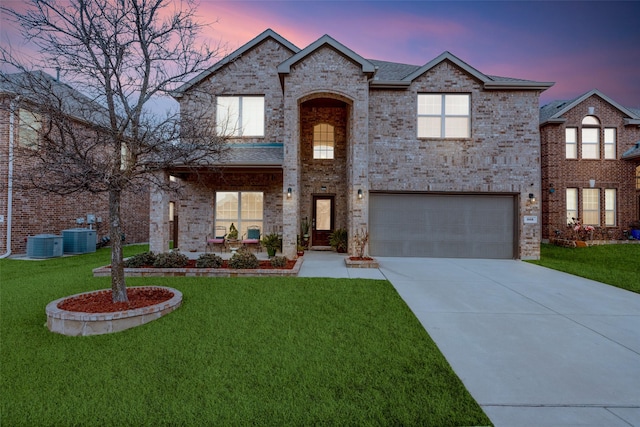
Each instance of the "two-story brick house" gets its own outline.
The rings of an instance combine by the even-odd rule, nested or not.
[[[215,167],[193,172],[177,167],[167,172],[167,179],[179,179],[185,188],[179,199],[169,193],[152,195],[151,207],[150,250],[165,251],[171,238],[178,238],[180,250],[204,251],[206,235],[216,226],[229,227],[232,221],[244,235],[249,225],[258,225],[263,232],[282,231],[284,255],[294,257],[301,224],[307,219],[310,225],[310,247],[325,248],[332,230],[347,228],[352,252],[354,233],[366,228],[370,235],[369,247],[371,255],[500,258],[538,258],[540,238],[540,143],[538,123],[539,94],[553,84],[485,75],[447,51],[421,66],[365,59],[326,34],[302,50],[271,30],[267,30],[174,92],[183,115],[206,110],[221,132],[231,136],[229,154]],[[175,235],[170,235],[170,206],[179,219]]]
[[[624,107],[597,90],[592,90],[572,100],[551,102],[540,109],[540,126],[542,149],[542,177],[543,239],[556,237],[556,229],[562,236],[567,235],[567,224],[572,222],[572,218],[579,218],[582,224],[594,226],[603,237],[618,239],[623,237],[623,231],[628,230],[631,223],[640,220],[640,112]]]
[[[24,87],[30,82],[37,82],[43,86],[50,87],[57,93],[79,128],[87,130],[95,129],[95,124],[82,121],[72,114],[74,100],[88,99],[70,86],[43,72],[35,72],[27,79],[23,73],[3,74],[0,79],[0,256],[26,253],[27,237],[42,234],[60,235],[63,230],[87,226],[87,215],[92,216],[96,221],[91,226],[100,238],[108,235],[108,195],[79,192],[67,195],[58,195],[19,187],[14,180],[29,162],[28,156],[22,155],[28,151],[37,150],[42,132],[46,131],[46,114]],[[149,191],[145,190],[137,193],[130,192],[123,195],[123,208],[122,213],[126,242],[148,242],[149,224]],[[78,225],[78,218],[83,218],[85,222]]]

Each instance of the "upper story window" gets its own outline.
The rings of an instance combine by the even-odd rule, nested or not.
[[[42,126],[41,116],[38,114],[24,109],[20,109],[19,112],[18,140],[21,147],[34,149],[38,147],[40,134]]]
[[[577,134],[578,128],[565,128],[565,143],[566,159],[577,159]]]
[[[313,139],[313,159],[334,159],[335,138],[334,127],[328,124],[323,123],[314,126]]]
[[[616,159],[616,128],[604,128],[604,155],[605,159]]]
[[[582,121],[582,130],[581,134],[582,138],[582,159],[600,159],[600,121],[594,116],[586,116]]]
[[[265,132],[264,129],[265,119],[264,96],[217,96],[216,121],[217,134],[234,137],[263,137]]]
[[[417,136],[421,138],[470,138],[470,94],[418,94],[417,123]]]

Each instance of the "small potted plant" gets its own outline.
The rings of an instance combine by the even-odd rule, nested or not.
[[[636,240],[640,240],[640,221],[635,221],[630,224],[630,233],[632,237]]]
[[[235,223],[231,223],[227,237],[226,235],[227,240],[237,240],[238,238],[238,231],[234,224]]]
[[[308,217],[305,217],[305,218],[301,220],[301,232],[303,240],[304,246],[306,247],[308,246],[309,236],[309,231],[310,225],[308,219]]]
[[[338,228],[332,233],[331,233],[329,242],[332,247],[339,253],[346,253],[348,246],[348,234],[346,229],[342,228]]]
[[[261,241],[262,245],[267,249],[267,253],[270,258],[275,256],[277,250],[280,246],[280,239],[277,233],[271,233],[263,236]]]

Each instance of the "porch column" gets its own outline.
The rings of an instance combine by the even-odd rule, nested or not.
[[[169,197],[166,191],[156,187],[151,189],[150,193],[149,244],[149,250],[156,253],[166,252],[169,248],[170,233],[169,214]],[[158,179],[168,183],[168,175],[163,173],[159,173]]]

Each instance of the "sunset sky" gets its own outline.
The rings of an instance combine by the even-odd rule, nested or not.
[[[225,43],[229,52],[239,47],[269,27],[300,48],[305,47],[323,35],[328,34],[365,58],[422,65],[445,51],[449,51],[485,74],[554,82],[554,86],[540,95],[542,104],[557,99],[571,99],[595,88],[624,106],[640,109],[640,1],[491,1],[225,1],[201,0],[199,12],[203,21],[212,22],[202,37]],[[4,40],[13,35],[9,27],[3,24],[0,34]],[[13,7],[19,4],[16,0],[0,0],[6,6]]]

